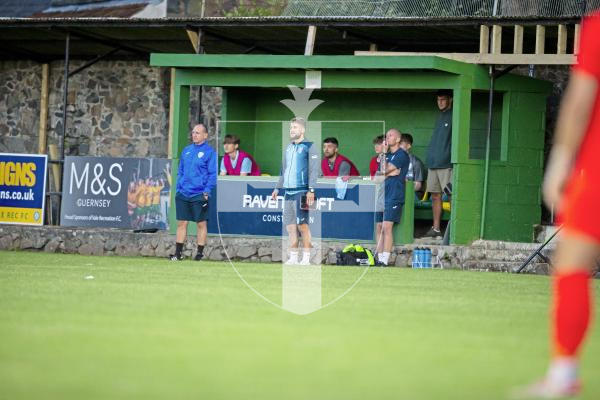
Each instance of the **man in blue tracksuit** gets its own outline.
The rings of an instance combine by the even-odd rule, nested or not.
[[[301,209],[301,198],[306,195],[306,204],[311,207],[315,200],[314,190],[320,168],[320,149],[312,142],[305,141],[306,121],[301,118],[294,118],[290,125],[290,143],[286,148],[283,158],[280,177],[276,187],[272,194],[272,198],[276,199],[281,188],[285,191],[284,200],[283,223],[286,227],[291,245],[290,259],[285,263],[289,265],[310,265],[311,232],[308,225],[309,219],[307,209]],[[301,232],[303,243],[303,254],[302,259],[298,261],[298,242],[297,231]]]
[[[179,261],[183,259],[182,251],[187,232],[188,221],[197,222],[197,252],[194,259],[199,262],[202,258],[207,236],[208,202],[212,189],[216,186],[217,168],[217,155],[215,151],[207,142],[208,133],[206,127],[202,124],[197,124],[192,131],[192,143],[184,148],[181,154],[178,172],[178,177],[176,189],[176,217],[177,221],[176,248],[175,254],[171,255],[170,260]]]

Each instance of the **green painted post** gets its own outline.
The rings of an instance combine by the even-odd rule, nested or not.
[[[175,202],[175,188],[178,177],[177,173],[179,161],[179,157],[183,149],[189,142],[189,104],[190,90],[189,86],[182,86],[177,81],[177,77],[179,70],[177,69],[175,73],[176,79],[176,83],[173,106],[174,119],[172,147],[173,161],[171,200],[171,206],[169,212],[169,224],[171,233],[176,233]]]
[[[452,157],[453,167],[453,193],[451,209],[450,224],[451,228],[450,235],[450,243],[466,243],[475,238],[466,225],[459,223],[462,216],[461,214],[472,212],[471,207],[462,207],[461,201],[461,197],[465,197],[464,194],[469,193],[473,190],[472,183],[461,181],[461,164],[468,162],[469,158],[469,144],[470,128],[471,106],[471,95],[470,80],[461,77],[458,87],[454,89],[453,108],[454,108],[453,121]]]
[[[489,66],[490,83],[488,105],[488,118],[487,125],[486,144],[485,161],[483,187],[483,193],[481,211],[481,220],[479,236],[480,240],[484,238],[486,218],[488,186],[490,163],[490,156],[491,136],[493,117],[493,99],[495,78],[494,71],[494,66]]]
[[[414,181],[407,181],[405,187],[405,201],[402,212],[401,220],[399,224],[395,224],[393,229],[394,243],[395,245],[404,244],[411,244],[414,240],[414,197],[415,199],[414,185]]]

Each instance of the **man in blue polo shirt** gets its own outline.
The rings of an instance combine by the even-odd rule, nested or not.
[[[171,255],[170,260],[179,261],[183,259],[182,251],[187,233],[188,220],[197,223],[197,252],[194,259],[199,262],[202,258],[207,236],[208,202],[212,189],[216,186],[217,168],[217,155],[215,151],[207,142],[208,133],[206,127],[202,124],[197,124],[192,131],[192,143],[184,148],[181,154],[179,165],[176,189],[176,212],[177,226],[175,254]]]
[[[408,153],[400,146],[401,138],[401,134],[399,130],[392,128],[386,134],[386,143],[388,150],[385,157],[385,170],[377,172],[377,179],[384,179],[384,211],[376,213],[378,253],[377,255],[378,259],[377,264],[387,266],[393,245],[393,225],[400,222],[405,198],[405,181],[410,161]],[[382,253],[379,249],[383,249]]]

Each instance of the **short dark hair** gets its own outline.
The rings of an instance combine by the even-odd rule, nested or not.
[[[326,143],[331,143],[337,145],[335,146],[339,146],[338,140],[334,137],[328,137],[323,140],[324,145]]]
[[[235,144],[239,145],[240,143],[240,139],[238,136],[230,134],[226,134],[228,135],[225,135],[223,143],[226,144]]]
[[[413,136],[409,133],[402,133],[401,136],[400,142],[404,142],[409,144],[412,145],[413,143]]]
[[[378,135],[380,136],[376,136],[373,140],[373,144],[382,144],[384,141],[384,135]]]
[[[449,89],[439,89],[436,94],[438,97],[443,96],[445,96],[451,98],[453,97],[453,90]]]
[[[305,129],[306,127],[306,120],[304,118],[300,117],[294,117],[291,121],[291,123],[296,123],[302,125]]]

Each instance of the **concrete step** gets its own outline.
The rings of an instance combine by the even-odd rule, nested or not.
[[[443,239],[425,238],[415,238],[413,244],[416,246],[441,246],[443,242]]]
[[[532,252],[539,248],[542,244],[538,243],[509,242],[502,241],[480,240],[476,240],[471,244],[470,248],[482,248],[488,250],[508,250],[527,251]],[[553,240],[543,249],[550,252],[554,250],[557,242]]]
[[[523,249],[488,249],[481,247],[473,247],[464,248],[462,255],[464,260],[479,260],[509,262],[523,262],[531,256],[535,250]],[[544,249],[541,253],[548,258],[551,255],[551,251]],[[531,262],[545,262],[541,257],[537,256]]]
[[[522,265],[522,262],[499,261],[491,261],[467,260],[463,262],[463,269],[475,271],[506,272],[512,273]],[[537,263],[531,262],[523,272],[524,273],[546,275],[549,273],[549,265],[545,263]]]

